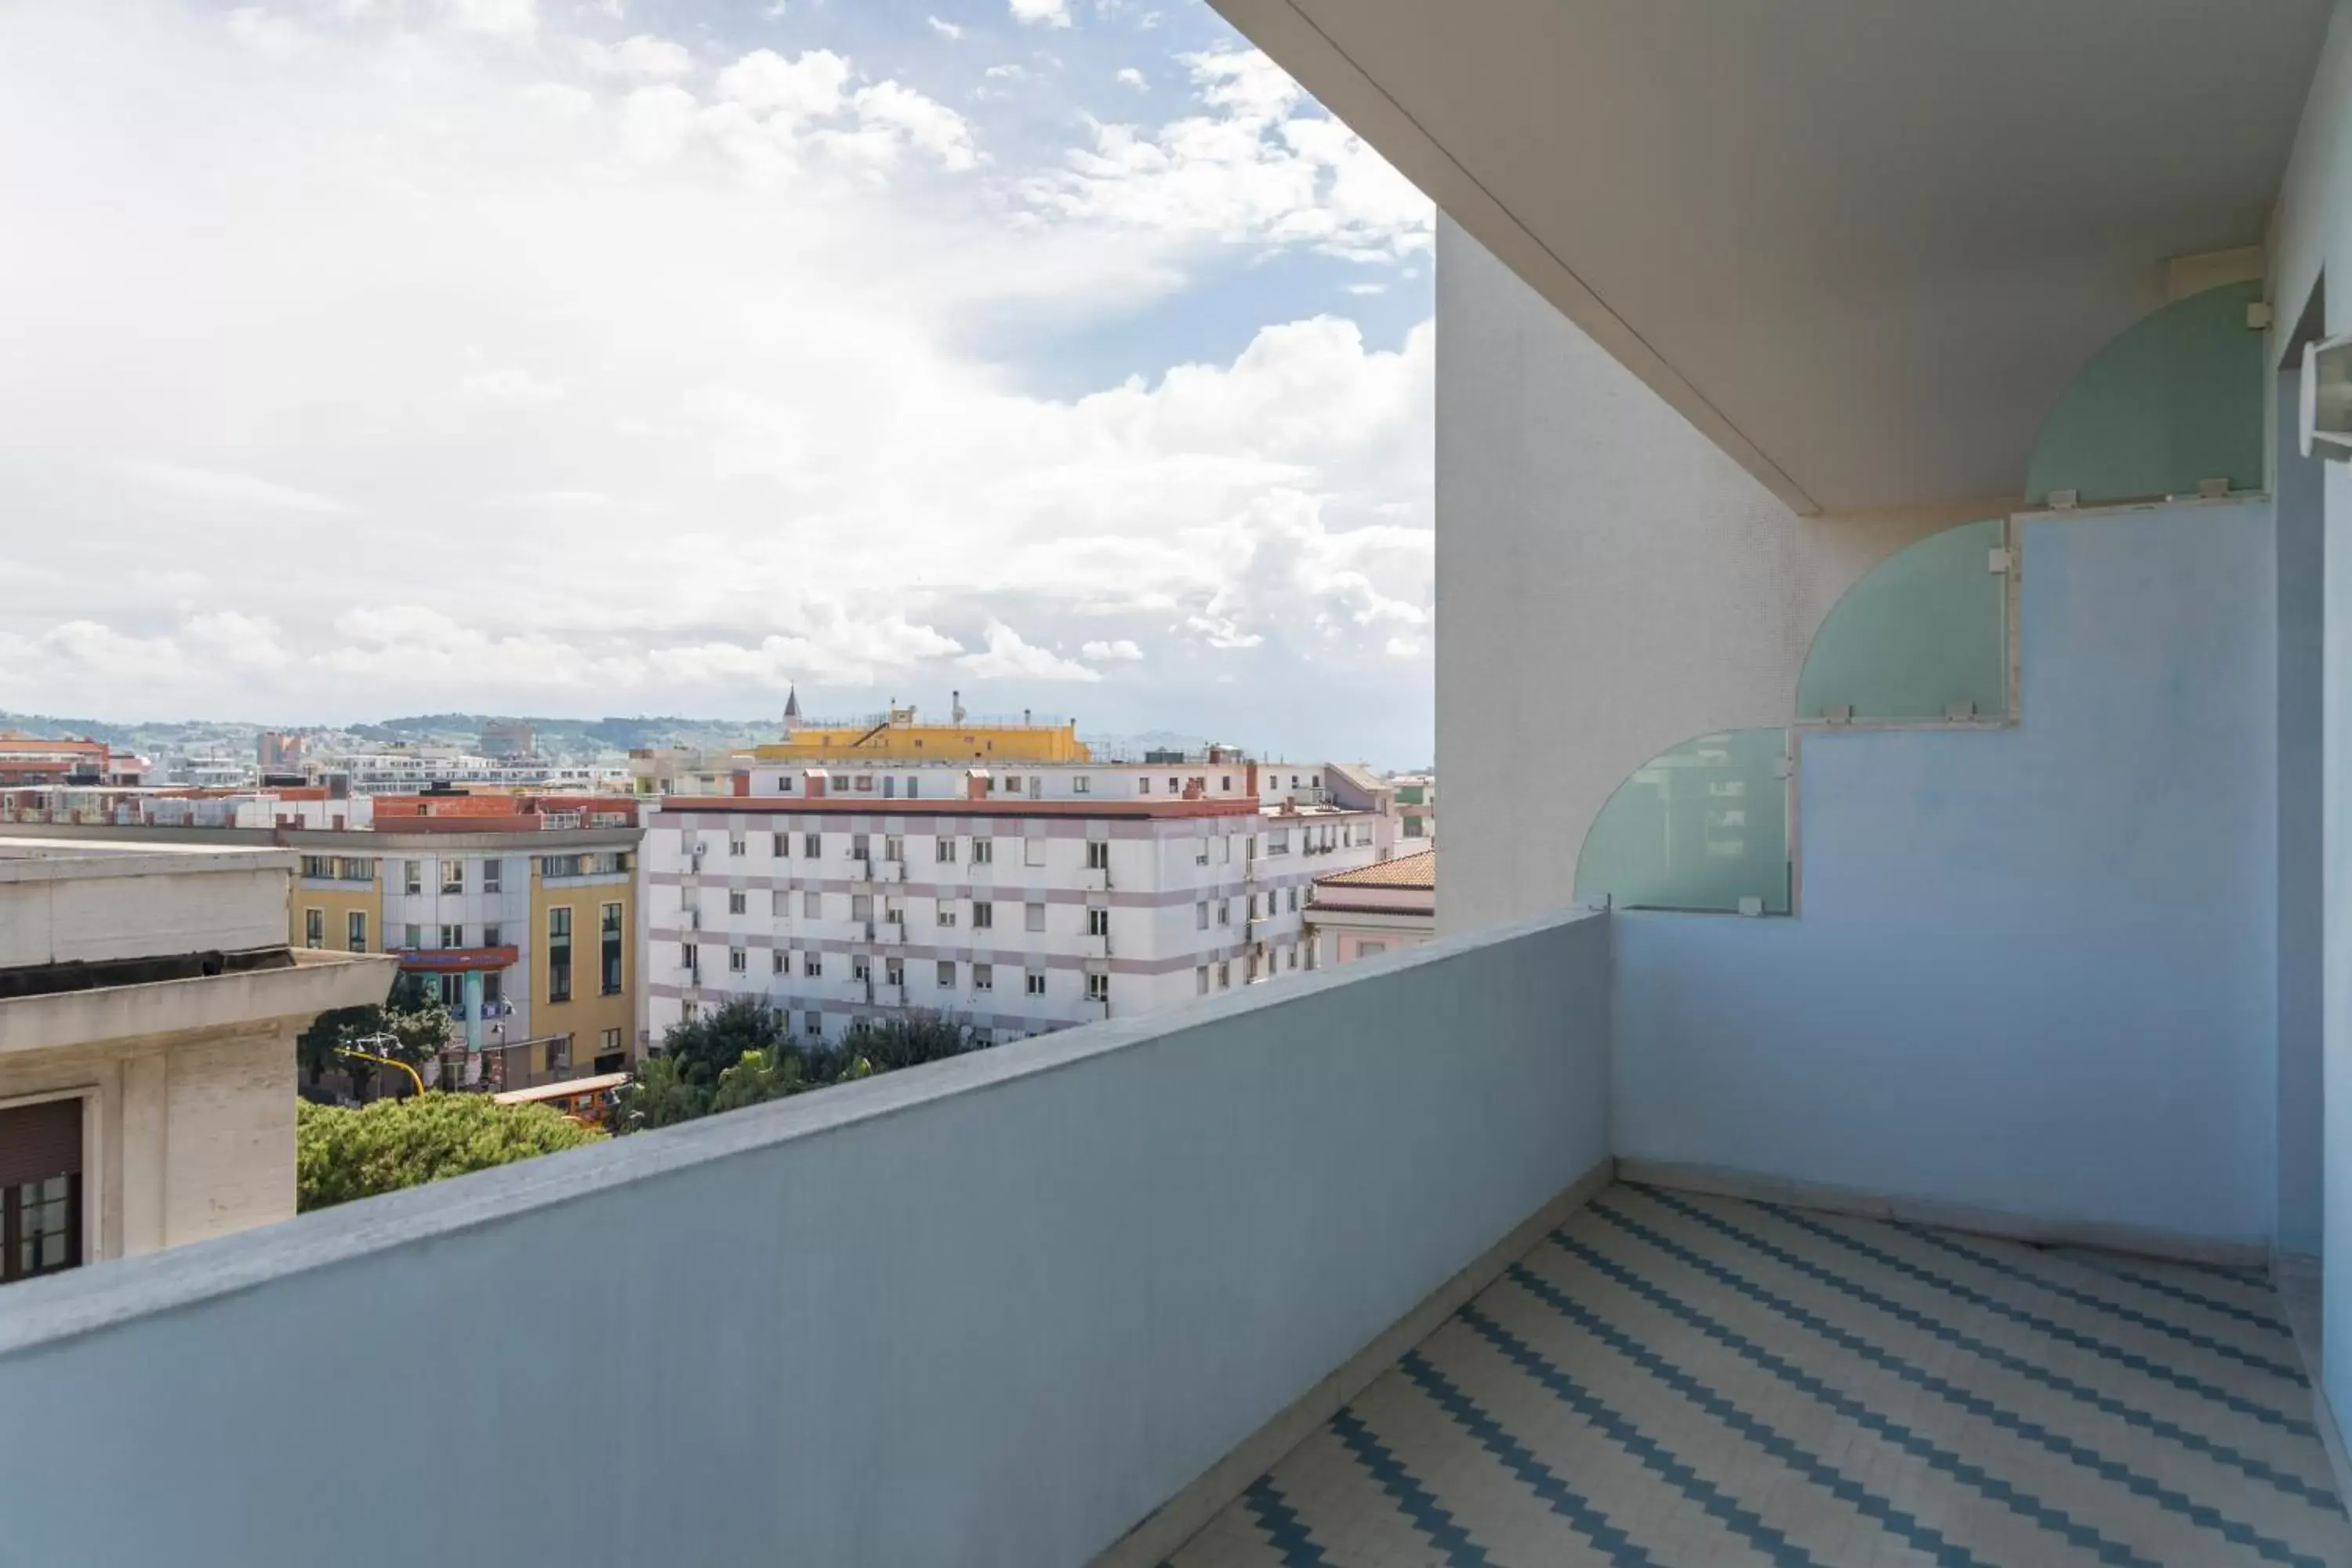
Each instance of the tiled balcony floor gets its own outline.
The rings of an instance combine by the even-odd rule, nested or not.
[[[1272,1564],[1998,1564],[2048,1568],[2074,1564],[2352,1563],[2352,1529],[2337,1504],[2294,1345],[2272,1289],[2252,1275],[2073,1250],[2062,1254],[1971,1236],[1622,1184],[1604,1193],[1297,1449],[1174,1556],[1175,1568]]]

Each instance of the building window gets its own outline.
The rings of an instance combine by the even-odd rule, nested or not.
[[[1298,969],[1298,950],[1297,944],[1293,944],[1286,949],[1286,967],[1292,970]]]
[[[500,940],[502,933],[502,926],[490,922],[483,927],[482,943],[486,947],[496,947],[503,945]]]
[[[790,834],[783,832],[777,832],[772,835],[772,853],[774,858],[782,858],[789,857]]]
[[[1258,895],[1254,892],[1247,896],[1247,919],[1255,920],[1258,916]]]
[[[771,899],[771,913],[772,918],[787,918],[789,914],[789,893],[783,889],[772,890]]]
[[[1423,837],[1423,818],[1416,816],[1405,816],[1402,821],[1402,833],[1404,837],[1416,838]]]
[[[1203,835],[1195,838],[1195,864],[1199,866],[1207,866],[1210,862],[1210,857],[1207,836]]]
[[[1046,863],[1046,842],[1042,837],[1030,837],[1024,839],[1024,865],[1034,868],[1043,868]]]
[[[439,946],[444,949],[460,949],[466,946],[462,924],[445,924],[439,927]]]
[[[957,964],[953,960],[937,962],[936,984],[942,988],[953,988],[957,980]]]
[[[1138,778],[1139,795],[1149,795],[1150,791],[1150,779],[1147,776]]]
[[[1294,887],[1287,890],[1287,908],[1290,912],[1297,912],[1299,907],[1299,891],[1297,888]]]
[[[870,958],[865,955],[853,955],[853,964],[851,977],[854,983],[865,983],[871,980]]]
[[[730,835],[728,852],[730,857],[744,857],[747,853],[747,840],[744,835]]]
[[[1043,932],[1046,926],[1046,906],[1041,902],[1032,902],[1024,905],[1024,919],[1025,930],[1031,932]]]
[[[404,862],[404,889],[407,895],[422,894],[423,864],[421,860],[411,859]]]
[[[1092,840],[1087,843],[1086,864],[1089,870],[1108,870],[1108,846],[1107,841]]]
[[[740,889],[728,892],[728,908],[730,914],[743,914],[747,912],[748,903],[748,894]]]
[[[572,910],[566,906],[549,910],[547,968],[548,972],[548,999],[551,1004],[567,1002],[572,997]]]
[[[484,973],[482,998],[485,1005],[503,1001],[504,971],[493,970]]]
[[[323,909],[310,908],[304,910],[304,942],[307,949],[323,949],[325,938],[325,912]]]
[[[364,953],[367,950],[368,915],[363,911],[353,910],[347,913],[346,947],[349,952]]]
[[[5,1171],[0,1171],[0,1281],[10,1281],[79,1267],[83,1260],[81,1144],[83,1104],[78,1096],[0,1111],[0,1145]]]
[[[1231,899],[1219,900],[1217,907],[1217,923],[1221,926],[1230,926]]]
[[[884,840],[883,858],[886,862],[901,862],[904,858],[903,838],[897,835],[886,835]]]
[[[1217,982],[1219,990],[1230,988],[1231,981],[1230,972],[1231,968],[1230,962],[1221,962],[1217,966]]]
[[[1211,988],[1210,982],[1210,972],[1208,966],[1202,965],[1196,968],[1196,994],[1204,995],[1208,994]]]
[[[1027,995],[1035,996],[1042,996],[1045,994],[1046,985],[1046,976],[1043,972],[1032,970],[1024,973],[1024,991]]]
[[[421,927],[415,923],[406,923],[404,928],[404,949],[414,951],[421,948]]]
[[[810,1011],[804,1014],[804,1034],[811,1038],[821,1038],[823,1035],[823,1023],[821,1012]]]
[[[1210,925],[1210,904],[1204,900],[1196,904],[1196,929],[1206,931]]]
[[[546,1050],[545,1069],[551,1073],[569,1069],[571,1037],[563,1034],[548,1041]]]
[[[1231,793],[1233,787],[1231,775],[1222,775],[1220,783],[1220,790],[1223,793]]]
[[[823,904],[821,892],[812,890],[805,893],[803,900],[803,917],[812,920],[823,919]]]
[[[971,987],[977,992],[992,991],[992,965],[985,963],[974,963],[971,967]]]
[[[974,929],[993,929],[992,902],[975,900],[972,905],[972,916],[971,924]]]
[[[803,972],[804,976],[813,978],[822,976],[823,968],[821,953],[813,950],[803,952]]]
[[[729,949],[729,969],[731,973],[746,973],[748,969],[747,950],[739,947]]]
[[[817,859],[822,858],[822,835],[818,833],[803,833],[803,852],[804,858]]]
[[[935,914],[936,923],[942,928],[953,928],[957,923],[958,912],[955,900],[948,896],[938,899]]]
[[[904,984],[903,959],[894,956],[885,958],[885,980],[887,984],[901,986]]]
[[[1357,945],[1356,954],[1359,959],[1381,955],[1387,951],[1388,943],[1384,941],[1360,940]]]
[[[1087,775],[1076,775],[1072,781],[1072,793],[1077,795],[1090,794],[1090,778]]]
[[[1108,975],[1101,973],[1090,973],[1086,976],[1086,995],[1090,1002],[1108,1002]]]
[[[698,968],[698,948],[693,942],[681,943],[679,962],[680,966],[690,973]]]
[[[856,792],[870,793],[874,790],[873,775],[866,773],[855,774],[853,786]]]
[[[601,1070],[604,1058],[622,1050],[622,1030],[616,1027],[604,1029],[600,1035],[599,1065]]]
[[[992,837],[974,836],[971,842],[971,862],[976,865],[992,863]]]
[[[330,876],[328,857],[304,856],[300,861],[300,877],[312,879],[327,879]]]
[[[681,1021],[689,1024],[696,1022],[699,1016],[699,1005],[694,1001],[685,1001],[681,1007]]]
[[[872,917],[872,896],[867,894],[853,894],[851,898],[852,906],[851,916],[852,921],[869,921]]]
[[[1219,847],[1219,857],[1221,863],[1231,864],[1233,840],[1229,836],[1221,837],[1217,840]]]
[[[443,859],[440,863],[440,892],[444,894],[462,894],[464,890],[464,862],[458,859]]]
[[[850,857],[853,860],[862,862],[869,860],[869,836],[862,833],[852,834],[850,847]]]
[[[482,862],[482,885],[484,892],[502,892],[503,861],[497,858],[488,858]]]
[[[1096,937],[1108,937],[1108,912],[1107,909],[1090,909],[1087,912],[1087,934]]]
[[[957,858],[957,842],[953,836],[942,834],[935,837],[935,860],[940,863],[953,863]]]
[[[611,995],[619,994],[624,988],[623,953],[623,906],[618,902],[603,904],[600,914],[601,994]]]

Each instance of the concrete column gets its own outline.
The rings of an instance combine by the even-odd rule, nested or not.
[[[125,1058],[121,1067],[122,1091],[120,1142],[103,1160],[117,1174],[121,1198],[120,1255],[128,1256],[161,1249],[167,1242],[166,1227],[169,1142],[169,1059],[161,1052]]]
[[[469,1055],[478,1055],[482,1045],[483,1023],[482,1016],[483,997],[483,984],[481,972],[469,970],[464,974],[463,984],[464,1005],[467,1016],[467,1042]]]

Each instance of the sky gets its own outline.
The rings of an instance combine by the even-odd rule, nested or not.
[[[128,721],[200,717],[322,725],[417,711],[774,716],[795,682],[809,711],[868,711],[889,700],[1075,716],[1086,733],[1179,731],[1286,755],[1423,763],[1432,752],[1433,208],[1198,0],[290,0],[233,7],[172,0],[11,0],[0,8],[0,708]]]

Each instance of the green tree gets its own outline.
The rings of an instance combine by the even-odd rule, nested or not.
[[[709,1113],[714,1091],[685,1081],[676,1059],[665,1056],[649,1058],[640,1064],[634,1080],[616,1093],[609,1124],[616,1134],[656,1129],[694,1120]]]
[[[845,1045],[849,1057],[867,1061],[873,1072],[885,1072],[962,1055],[977,1047],[970,1030],[936,1015],[917,1013],[905,1018],[857,1024],[849,1033]]]
[[[671,1026],[664,1035],[663,1056],[677,1063],[681,1080],[714,1091],[723,1071],[736,1065],[747,1052],[760,1051],[772,1062],[793,1051],[786,1016],[757,997],[740,997],[706,1015]]]
[[[297,1209],[305,1212],[599,1141],[604,1133],[581,1126],[544,1105],[500,1105],[487,1094],[432,1093],[403,1100],[383,1100],[356,1109],[297,1102]]]
[[[371,1037],[389,1037],[395,1043],[374,1051],[417,1067],[446,1047],[453,1026],[450,1015],[419,975],[403,974],[395,981],[385,1003],[333,1010],[320,1014],[296,1039],[298,1062],[307,1082],[315,1086],[323,1072],[337,1066],[349,1070],[355,1090],[370,1085],[379,1070],[374,1065],[341,1055],[341,1048]]]

